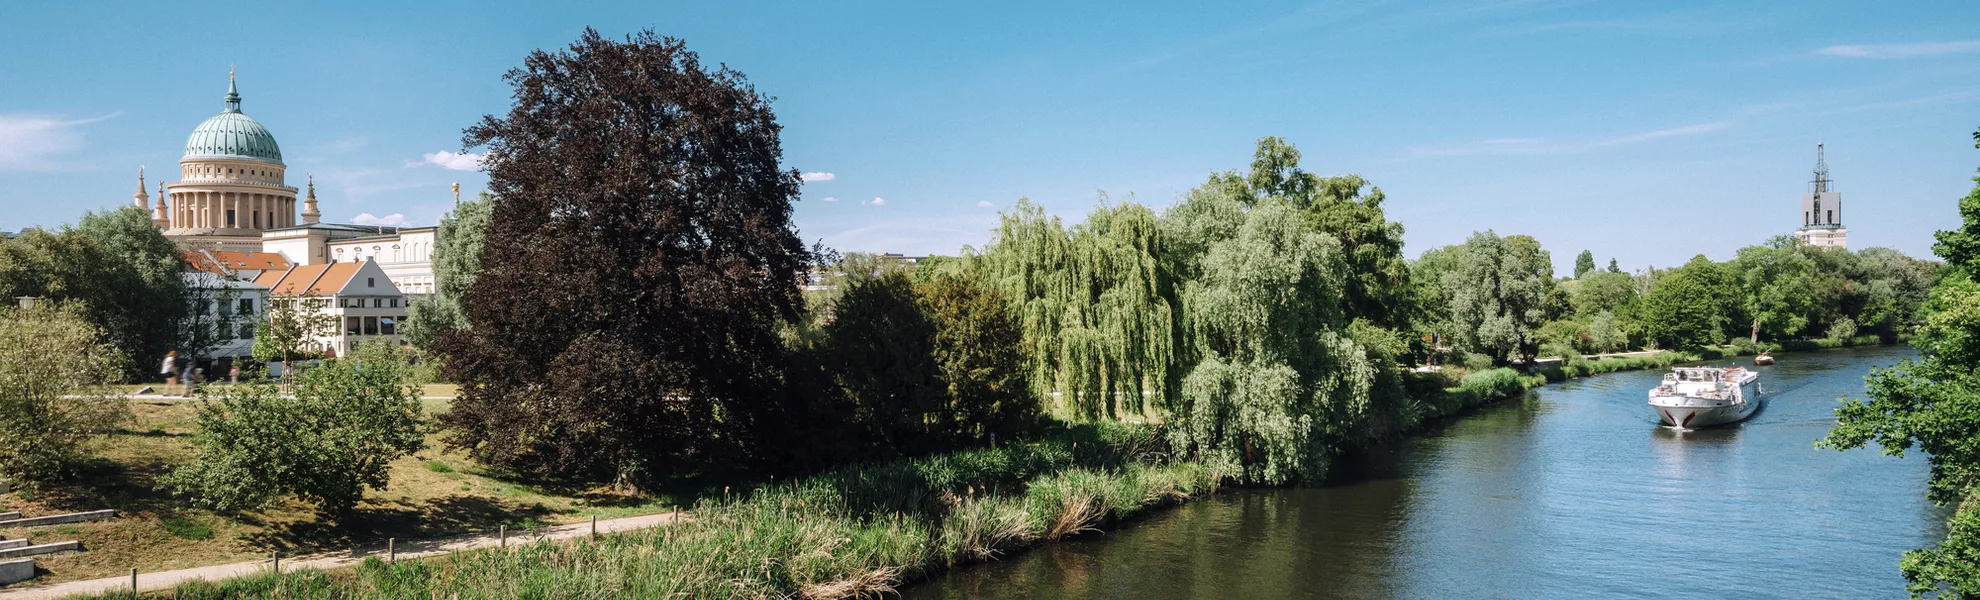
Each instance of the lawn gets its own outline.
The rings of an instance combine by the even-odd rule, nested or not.
[[[46,572],[31,583],[47,583],[125,575],[134,567],[147,572],[259,559],[276,550],[288,555],[350,550],[354,546],[382,545],[387,537],[411,539],[490,531],[502,524],[517,529],[663,511],[672,506],[693,504],[693,495],[630,495],[603,488],[579,489],[525,482],[487,471],[461,453],[442,451],[438,433],[428,435],[429,450],[394,463],[390,487],[369,492],[352,516],[334,522],[306,504],[287,501],[260,512],[230,518],[186,506],[183,501],[155,488],[155,480],[191,455],[187,437],[194,432],[195,401],[132,402],[136,421],[96,446],[97,459],[67,481],[0,495],[0,511],[22,511],[30,516],[107,508],[119,509],[117,520],[26,529],[0,529],[0,538],[27,538],[36,543],[82,540],[86,552],[38,557],[37,565]],[[446,410],[447,400],[423,401],[429,415]]]

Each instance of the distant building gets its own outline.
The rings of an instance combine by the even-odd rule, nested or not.
[[[196,326],[208,328],[212,344],[200,354],[205,359],[235,359],[251,357],[260,310],[266,305],[269,289],[264,286],[228,275],[199,270],[181,274],[194,297],[199,317],[192,321]]]
[[[262,124],[243,113],[236,82],[231,74],[222,112],[205,120],[190,134],[180,161],[180,181],[159,184],[155,204],[147,193],[142,166],[134,199],[136,206],[150,211],[154,222],[167,237],[196,252],[204,252],[217,264],[219,255],[279,254],[294,266],[375,260],[408,295],[433,293],[431,254],[437,242],[436,229],[322,223],[312,178],[308,183],[297,213],[298,189],[286,185],[286,165],[276,140]],[[251,270],[230,265],[220,270],[243,272]]]
[[[262,252],[236,252],[198,249],[184,252],[184,259],[188,267],[196,271],[223,277],[231,277],[251,282],[267,271],[285,271],[292,267],[293,263],[280,253]]]
[[[1833,190],[1825,160],[1823,144],[1818,143],[1817,158],[1809,193],[1803,195],[1801,200],[1802,224],[1795,232],[1795,236],[1809,245],[1829,247],[1846,248],[1848,231],[1842,224],[1842,201],[1840,193]]]
[[[297,266],[283,272],[266,272],[254,283],[269,288],[270,302],[309,303],[301,308],[333,316],[337,325],[331,331],[313,341],[308,349],[319,351],[329,351],[339,356],[347,355],[362,342],[374,339],[387,339],[399,344],[404,344],[400,326],[408,310],[408,298],[393,283],[383,268],[375,260],[367,259],[362,261]]]

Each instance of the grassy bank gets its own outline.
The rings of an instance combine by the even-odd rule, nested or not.
[[[1111,425],[1057,428],[1041,442],[836,470],[794,482],[766,485],[749,494],[705,498],[694,507],[694,518],[674,526],[562,543],[542,542],[514,548],[470,551],[426,560],[387,564],[373,560],[353,570],[267,575],[183,586],[166,595],[179,599],[269,597],[349,598],[464,597],[538,597],[583,598],[664,597],[721,598],[784,597],[823,598],[869,597],[955,566],[992,559],[1014,550],[1105,527],[1156,508],[1215,491],[1223,477],[1194,463],[1167,461],[1151,427]]]
[[[0,510],[38,515],[109,508],[120,511],[116,520],[27,528],[0,528],[0,538],[26,538],[36,542],[81,541],[86,552],[38,557],[37,565],[46,572],[26,585],[119,576],[134,567],[146,572],[255,560],[277,550],[289,555],[349,550],[353,546],[381,545],[388,536],[404,540],[488,532],[503,524],[514,529],[665,511],[671,505],[693,503],[692,496],[631,496],[605,488],[574,488],[517,480],[484,469],[460,453],[440,451],[438,433],[428,437],[430,450],[392,463],[390,486],[370,492],[351,515],[333,521],[309,505],[289,500],[234,518],[188,507],[184,501],[157,489],[156,479],[190,457],[189,437],[194,431],[195,402],[132,402],[135,420],[98,443],[95,459],[65,481],[18,489],[0,496]],[[445,401],[426,401],[427,412],[445,410]]]

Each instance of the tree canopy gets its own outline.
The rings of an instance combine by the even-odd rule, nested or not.
[[[480,271],[465,294],[468,331],[441,339],[448,374],[464,385],[452,411],[444,415],[451,444],[492,465],[551,476],[613,477],[637,485],[671,473],[747,458],[748,442],[764,435],[756,418],[780,388],[788,353],[778,333],[805,310],[798,286],[811,257],[796,236],[790,213],[801,183],[796,171],[782,168],[778,123],[767,99],[734,70],[707,67],[679,40],[644,31],[616,42],[589,30],[563,52],[535,51],[504,78],[514,87],[515,106],[504,116],[489,115],[465,133],[464,145],[484,149],[494,204]]]
[[[164,354],[175,349],[190,356],[206,349],[187,347],[186,329],[199,317],[191,311],[195,302],[183,279],[180,249],[164,237],[143,211],[128,207],[110,211],[86,213],[75,227],[52,231],[34,228],[11,240],[0,240],[0,297],[36,296],[77,308],[85,319],[101,330],[113,347],[125,354],[126,360],[120,362],[127,378],[154,377]]]

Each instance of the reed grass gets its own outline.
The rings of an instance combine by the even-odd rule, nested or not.
[[[341,599],[482,598],[879,598],[905,584],[960,565],[993,559],[1030,546],[1108,527],[1152,509],[1214,492],[1225,477],[1197,463],[1170,461],[1147,451],[1151,428],[1112,424],[1059,429],[1040,443],[849,467],[697,503],[691,518],[666,527],[570,541],[533,543],[389,564],[373,559],[354,569],[268,574],[186,586],[153,597],[199,600],[247,598]],[[96,598],[130,598],[129,593]]]

